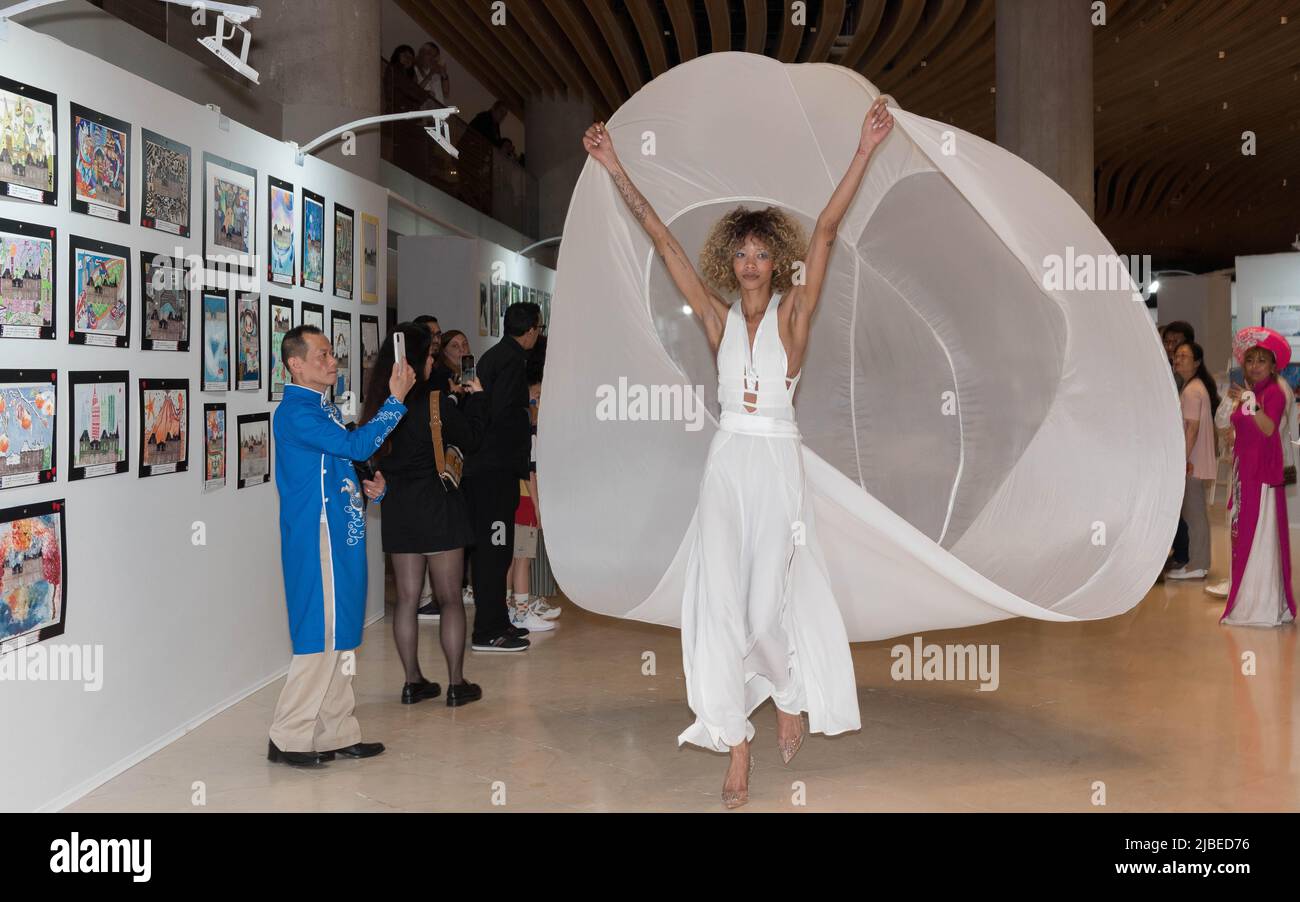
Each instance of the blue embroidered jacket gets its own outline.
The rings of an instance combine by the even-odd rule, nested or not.
[[[287,609],[294,654],[308,654],[357,648],[361,643],[367,588],[364,497],[352,461],[369,459],[401,419],[407,408],[391,395],[372,420],[352,431],[346,429],[338,408],[315,390],[289,383],[273,419],[276,482],[280,504],[281,553]],[[323,589],[320,538],[322,512],[326,520],[334,589],[334,629],[331,638],[324,635]]]

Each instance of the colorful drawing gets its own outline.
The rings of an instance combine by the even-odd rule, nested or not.
[[[65,501],[60,500],[0,510],[0,653],[31,641],[38,641],[62,634],[64,628],[66,571],[66,534],[63,516]]]
[[[55,95],[0,76],[0,186],[7,195],[52,204],[56,203],[56,140],[54,116]]]
[[[190,181],[191,151],[189,147],[159,135],[147,129],[142,129],[143,155],[143,195],[141,211],[141,225],[186,237],[190,235]]]
[[[256,245],[255,213],[257,171],[204,152],[203,194],[204,198],[204,256],[211,261],[247,270],[252,268]]]
[[[281,345],[285,334],[293,328],[293,309],[291,300],[272,297],[270,303],[271,328],[269,346],[269,400],[278,401],[282,398],[284,387],[290,380],[290,376],[281,356]]]
[[[360,401],[364,403],[372,371],[379,354],[380,345],[378,323],[377,316],[363,315],[359,316],[361,348],[361,366]]]
[[[140,379],[141,425],[141,450],[140,477],[186,469],[187,458],[188,381],[183,379]]]
[[[478,330],[480,336],[489,336],[489,320],[492,301],[497,298],[497,288],[496,284],[491,284],[485,293],[481,288],[479,297]]]
[[[314,326],[324,331],[325,326],[324,313],[324,306],[305,301],[301,303],[301,324]]]
[[[324,245],[324,197],[303,188],[302,285],[317,291],[323,290]]]
[[[208,491],[224,487],[226,480],[226,405],[222,403],[206,403],[204,407],[204,442],[205,454],[204,477],[204,490]]]
[[[236,315],[237,355],[236,360],[236,390],[261,389],[260,324],[260,295],[241,293],[237,296]]]
[[[74,154],[72,207],[74,211],[100,214],[110,210],[121,222],[127,219],[130,162],[129,157],[130,129],[129,124],[74,104],[70,105],[72,116],[72,137]]]
[[[270,418],[268,413],[239,415],[237,422],[238,432],[238,489],[265,483],[270,480],[271,454]]]
[[[230,372],[229,351],[228,299],[226,294],[204,292],[202,300],[203,311],[202,328],[203,351],[201,391],[226,391],[229,387]]]
[[[74,480],[124,472],[129,468],[129,440],[128,371],[98,372],[94,371],[74,372],[68,374],[72,414],[69,431],[70,445],[70,479]]]
[[[295,277],[294,214],[294,186],[273,177],[268,177],[270,200],[270,265],[268,277],[273,282],[292,285]]]
[[[0,219],[0,337],[35,337],[53,338],[55,312],[54,275],[55,229]]]
[[[57,374],[49,371],[0,370],[0,489],[47,482],[54,478],[55,464]]]
[[[142,346],[145,350],[188,350],[190,304],[185,271],[182,267],[174,265],[171,259],[162,255],[154,256],[141,252],[142,295],[144,307]]]
[[[331,338],[334,352],[337,362],[337,370],[336,395],[351,390],[352,386],[350,365],[352,341],[351,320],[350,314],[342,311],[331,311]]]
[[[363,227],[363,282],[361,299],[363,303],[378,303],[378,295],[379,219],[364,213],[361,215]]]
[[[335,208],[334,262],[334,292],[336,296],[346,299],[352,299],[354,276],[354,219],[352,210],[336,203]]]
[[[71,314],[72,343],[107,344],[124,348],[129,342],[128,320],[129,314],[129,278],[127,258],[130,252],[125,248],[71,236],[70,241],[72,260]]]

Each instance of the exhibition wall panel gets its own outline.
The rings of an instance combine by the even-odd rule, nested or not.
[[[326,325],[334,313],[384,318],[386,190],[309,156],[300,168],[290,147],[51,38],[11,24],[0,50],[0,184],[0,223],[18,223],[39,238],[55,229],[52,282],[13,262],[30,235],[12,225],[0,271],[0,372],[57,373],[52,481],[23,477],[23,444],[36,457],[49,404],[13,395],[21,410],[0,435],[0,464],[19,474],[0,478],[0,508],[8,511],[59,502],[65,535],[58,549],[0,520],[0,610],[0,705],[0,810],[58,808],[284,672],[291,657],[279,557],[278,502],[272,471],[276,448],[264,459],[259,414],[273,414],[271,298],[282,321],[288,300],[298,325],[305,304],[320,305]],[[102,661],[97,686],[77,680],[21,679],[39,673],[13,666],[57,647],[87,649],[86,664]],[[55,203],[20,198],[42,174],[40,104],[24,102],[41,92],[55,94]],[[156,255],[196,262],[205,286],[163,297],[146,267],[167,262]],[[19,624],[46,589],[57,602],[64,632],[25,646]],[[212,446],[228,461],[224,483],[207,477],[204,405],[225,404],[226,435]],[[352,212],[354,284],[348,292],[335,265],[336,204]],[[383,612],[383,566],[376,511],[371,511],[369,620]],[[251,237],[250,284],[232,285],[233,269],[204,264],[204,250],[233,254]],[[144,212],[145,129],[152,133],[149,157],[175,173],[189,148],[189,172],[178,180],[154,179],[149,210]],[[293,217],[275,222],[270,206],[269,176],[292,186]],[[25,324],[49,309],[32,300],[53,291],[53,338],[18,337],[42,331]],[[217,317],[224,298],[228,329],[223,367],[219,328],[204,330],[204,295]],[[255,732],[230,745],[231,755],[264,755],[266,734]],[[176,804],[182,806],[204,774],[198,768],[177,777]],[[164,230],[187,200],[189,237]],[[241,480],[237,422],[246,416],[246,478]],[[276,241],[281,284],[267,279],[272,241]],[[109,386],[126,371],[126,389],[94,388],[92,405],[83,395],[90,384]],[[360,349],[350,352],[351,385],[362,378]],[[368,230],[376,243],[372,271],[364,258]],[[181,348],[183,303],[188,305],[188,348]],[[83,393],[77,426],[71,426],[75,389]],[[125,465],[110,463],[122,440],[128,443]],[[226,391],[203,391],[204,368],[211,384],[228,381]],[[80,115],[80,145],[73,151],[74,114]],[[184,455],[175,436],[184,427]],[[146,212],[160,224],[143,227]],[[256,339],[238,330],[257,326]]]

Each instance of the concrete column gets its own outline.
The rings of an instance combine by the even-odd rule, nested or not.
[[[526,138],[526,171],[536,179],[539,210],[537,236],[539,240],[561,234],[570,199],[587,155],[581,144],[582,135],[594,120],[593,106],[585,99],[539,97],[527,99],[524,121]],[[546,266],[554,268],[558,257],[558,244],[537,250],[530,257]]]
[[[282,138],[304,143],[349,121],[380,114],[381,99],[380,0],[258,0],[263,16],[251,24],[254,39],[249,61],[260,71],[262,88],[283,106]],[[357,132],[356,155],[343,156],[340,142],[317,151],[315,155],[371,181],[379,182],[380,160],[379,126],[372,126]]]
[[[1029,162],[1063,187],[1091,218],[1094,214],[1093,62],[1093,31],[1088,0],[996,0],[996,123],[997,143]]]

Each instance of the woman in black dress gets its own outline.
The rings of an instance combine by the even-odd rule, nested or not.
[[[406,673],[401,702],[409,704],[438,696],[441,687],[424,679],[419,667],[417,609],[426,571],[441,611],[440,640],[449,669],[448,706],[458,706],[481,698],[481,688],[464,680],[462,670],[466,638],[466,617],[460,589],[465,547],[473,542],[473,534],[462,493],[438,475],[433,442],[430,405],[431,393],[440,388],[433,383],[434,361],[432,338],[426,326],[404,323],[396,327],[404,336],[407,361],[421,378],[406,398],[407,413],[369,463],[384,476],[388,487],[381,518],[382,549],[391,556],[398,591],[393,634]],[[468,454],[478,447],[487,424],[488,411],[477,379],[438,396],[443,442]],[[394,343],[391,333],[381,348],[367,390],[362,423],[377,414],[394,361]]]

